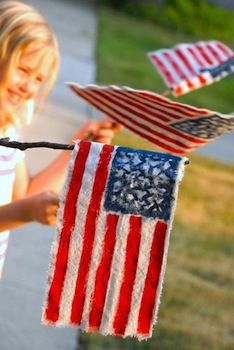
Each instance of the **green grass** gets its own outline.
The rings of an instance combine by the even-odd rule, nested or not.
[[[97,81],[103,84],[107,84],[126,85],[135,88],[144,89],[160,93],[167,89],[160,76],[156,71],[146,56],[146,53],[161,48],[169,48],[181,42],[193,42],[204,39],[203,37],[190,36],[178,33],[171,30],[156,26],[146,21],[139,20],[117,12],[103,9],[100,14],[100,21],[99,42],[97,55],[99,63]],[[234,80],[232,76],[210,86],[192,92],[180,98],[180,102],[191,104],[198,107],[203,107],[225,113],[234,112],[233,102]],[[234,50],[234,40],[226,43]],[[211,40],[216,37],[210,37]]]
[[[229,350],[234,349],[234,326],[233,322],[234,308],[234,278],[233,267],[234,245],[233,231],[234,166],[219,163],[215,161],[189,154],[190,164],[186,166],[185,175],[180,187],[179,196],[168,255],[167,268],[159,313],[158,323],[150,340],[141,342],[128,338],[124,340],[119,338],[82,334],[81,339],[88,349],[95,350],[116,349],[133,350]],[[98,82],[104,84],[109,84],[129,85],[133,87],[155,91],[163,91],[164,87],[161,80],[145,57],[147,51],[161,47],[168,47],[185,40],[191,42],[194,38],[179,34],[127,16],[119,13],[105,9],[101,12],[98,54]],[[233,110],[233,103],[234,79],[230,78],[179,99],[197,105],[225,112]],[[113,143],[132,147],[158,150],[156,147],[124,131],[116,135]]]

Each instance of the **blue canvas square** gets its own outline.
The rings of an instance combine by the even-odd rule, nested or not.
[[[104,204],[104,208],[108,211],[117,213],[137,215],[154,219],[158,218],[167,221],[169,218],[172,206],[175,200],[173,190],[178,170],[179,163],[181,159],[180,157],[148,151],[131,149],[122,147],[118,147],[113,160],[108,181]]]

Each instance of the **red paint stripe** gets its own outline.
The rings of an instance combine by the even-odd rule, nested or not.
[[[68,261],[68,257],[71,234],[75,224],[76,212],[76,205],[79,194],[81,188],[82,180],[85,168],[86,161],[88,156],[91,144],[90,142],[80,142],[79,146],[79,150],[75,161],[72,178],[71,179],[68,192],[66,197],[66,201],[64,209],[63,220],[64,225],[61,233],[59,245],[56,260],[55,266],[55,270],[53,278],[48,295],[48,302],[45,314],[47,320],[54,322],[58,321],[61,295],[63,287],[64,280],[66,273]]]
[[[168,70],[161,60],[155,55],[150,56],[151,59],[155,64],[158,69],[162,74],[165,78],[169,85],[173,86],[176,82],[172,75]]]
[[[222,43],[220,42],[216,42],[216,45],[227,57],[228,58],[232,57],[234,54],[232,50],[228,47]]]
[[[174,87],[173,90],[175,95],[178,96],[182,95],[184,92],[181,86],[179,85],[178,85]]]
[[[192,75],[197,77],[199,80],[199,81],[202,86],[206,85],[206,80],[200,75],[198,75],[196,71],[195,71],[190,63],[189,59],[187,58],[181,50],[177,49],[175,51],[179,57],[183,62],[184,64]],[[180,94],[182,93],[179,90]]]
[[[91,298],[92,302],[91,303],[89,318],[89,327],[90,331],[94,331],[99,329],[101,323],[104,306],[109,278],[110,277],[111,267],[114,252],[116,237],[116,229],[118,221],[118,216],[114,214],[108,214],[107,218],[106,229],[104,240],[103,251],[102,257],[97,270],[95,281],[95,285],[93,294]]]
[[[182,138],[191,142],[197,142],[203,144],[204,142],[203,140],[199,141],[197,139],[187,135],[184,133],[176,130],[168,124],[165,124],[160,122],[161,117],[159,113],[156,117],[159,121],[154,119],[149,118],[142,114],[132,109],[131,110],[132,100],[130,99],[127,100],[130,107],[126,107],[126,105],[121,103],[123,94],[121,93],[114,95],[109,92],[99,92],[101,91],[94,89],[95,93],[99,96],[100,94],[104,99],[105,97],[105,101],[108,101],[108,107],[109,105],[109,101],[110,101],[115,105],[133,114],[142,119],[143,122],[148,121],[152,124],[160,129],[166,130],[172,134],[172,135],[176,135]],[[136,124],[137,124],[137,121],[130,117],[125,117]],[[148,131],[155,132],[149,126]],[[114,97],[113,99],[109,96],[111,95]],[[122,115],[120,111],[118,115]],[[145,128],[147,127],[146,125]]]
[[[127,96],[130,100],[135,100],[142,104],[147,106],[152,109],[156,111],[156,117],[160,116],[160,120],[163,120],[160,115],[160,113],[164,113],[165,114],[171,119],[176,120],[180,120],[185,115],[181,116],[177,115],[170,112],[172,110],[171,106],[169,102],[162,101],[161,96],[160,98],[150,99],[146,98],[143,96],[141,96],[142,92],[139,92],[121,91],[121,95],[123,94]],[[175,112],[178,113],[178,111]],[[164,115],[163,118],[165,118]]]
[[[196,49],[192,47],[188,47],[187,49],[189,53],[190,53],[201,68],[205,68],[205,66],[203,62],[200,58],[196,51]]]
[[[123,280],[121,285],[118,303],[113,324],[114,334],[119,335],[124,335],[126,327],[128,322],[128,318],[131,307],[131,302],[134,283],[136,275],[137,265],[138,261],[140,244],[141,236],[141,228],[142,224],[141,217],[131,216],[130,219],[130,224],[128,237],[127,242],[126,251]]]
[[[153,313],[157,296],[157,290],[160,277],[164,252],[164,246],[167,226],[163,221],[158,221],[155,230],[152,244],[149,264],[143,293],[138,318],[137,334],[147,335],[149,334],[152,321]]]
[[[183,155],[186,151],[190,151],[198,147],[197,146],[197,145],[188,146],[184,146],[182,149],[173,147],[173,146],[167,144],[162,141],[164,138],[164,134],[160,139],[157,137],[153,137],[149,135],[144,133],[142,129],[142,131],[140,131],[134,127],[135,122],[131,123],[131,126],[127,123],[126,123],[124,118],[119,118],[120,112],[119,114],[119,111],[117,115],[111,112],[109,108],[108,112],[107,112],[105,104],[104,105],[102,101],[98,103],[99,99],[97,98],[89,97],[90,91],[86,90],[77,89],[73,87],[70,88],[73,90],[80,96],[86,100],[95,107],[99,110],[106,114],[108,114],[111,118],[119,123],[120,123],[133,132],[144,138],[149,141],[171,152],[173,152],[180,155]],[[204,142],[202,144],[208,143],[206,142],[208,141],[204,141],[198,138],[196,143]]]
[[[209,44],[207,44],[207,47],[210,52],[219,64],[223,63],[224,59],[223,61],[222,57],[220,57],[217,51]]]
[[[118,100],[123,102],[123,108],[127,110],[128,110],[129,106],[134,107],[139,111],[141,111],[145,114],[140,114],[144,119],[149,121],[150,122],[154,122],[155,118],[157,118],[161,120],[161,121],[170,122],[171,118],[166,117],[159,112],[163,110],[159,108],[158,107],[158,106],[154,104],[154,106],[150,106],[145,103],[140,102],[135,98],[135,94],[131,94],[130,98],[126,95],[124,91],[110,90],[109,89],[108,94],[114,97],[118,98]],[[135,109],[131,109],[131,113],[136,113]],[[149,114],[151,116],[146,116],[145,113]]]
[[[189,77],[185,74],[185,73],[180,67],[176,61],[174,60],[173,55],[172,55],[167,52],[163,52],[163,56],[167,59],[177,74],[178,76],[179,74],[180,79],[185,80]]]
[[[175,52],[181,60],[190,73],[191,74],[194,76],[198,75],[197,74],[195,70],[193,68],[188,59],[185,55],[182,50],[178,49],[175,49]]]
[[[115,108],[115,106],[121,108],[121,104],[117,101],[112,99],[109,95],[105,96],[105,93],[98,91],[97,92],[93,91],[93,93],[97,95],[96,96],[95,98],[101,102],[102,101],[97,98],[102,95],[105,99],[105,105],[118,115],[122,117],[123,119],[127,119],[129,121],[134,125],[137,125],[140,129],[148,131],[151,134],[183,148],[187,147],[191,147],[174,138],[172,138],[173,134],[177,134],[177,130],[175,133],[173,128],[170,130],[171,136],[165,134],[164,131],[165,129],[169,130],[169,127],[166,126],[156,121],[153,122],[151,121],[152,124],[157,127],[157,130],[153,129],[152,127],[145,124],[144,115],[141,119],[140,114],[139,116],[137,112],[133,112],[143,121],[138,121],[133,117],[135,116],[131,117],[130,116],[123,113],[118,109]],[[186,140],[186,137],[183,137],[184,140]],[[111,101],[112,105],[109,102]]]
[[[197,44],[195,45],[198,50],[202,56],[209,65],[213,65],[213,63],[216,63],[211,60],[211,59],[206,53],[204,49],[201,45]]]
[[[96,224],[98,217],[100,209],[101,201],[105,188],[107,178],[108,174],[108,167],[111,160],[111,154],[115,148],[110,145],[104,145],[100,154],[100,157],[95,176],[90,203],[89,203],[84,229],[83,247],[79,265],[75,291],[72,306],[71,314],[70,319],[72,324],[79,325],[82,318],[83,308],[85,300],[85,295],[87,286],[87,282],[91,260],[96,228]]]
[[[172,129],[170,131],[172,135],[170,136],[163,133],[165,129],[169,130],[170,128],[169,127],[156,121],[152,122],[153,121],[150,122],[156,126],[158,130],[152,129],[154,128],[147,126],[149,125],[144,124],[145,120],[144,116],[141,117],[137,112],[133,112],[141,119],[142,122],[136,120],[135,118],[125,114],[118,109],[115,108],[115,106],[124,109],[121,104],[117,101],[119,100],[113,100],[107,93],[107,97],[104,92],[97,91],[93,91],[93,94],[97,95],[95,97],[98,101],[98,97],[101,96],[105,99],[105,105],[118,115],[122,117],[124,119],[126,119],[143,130],[145,130],[152,134],[152,135],[157,136],[167,141],[183,148],[185,147],[189,147],[181,141],[180,141],[173,137],[177,132],[178,131],[174,132],[174,129]],[[191,139],[188,135],[189,141],[191,140]],[[184,140],[186,140],[186,137],[183,137]],[[100,99],[99,101],[103,103]],[[111,101],[112,105],[110,103]]]
[[[182,113],[183,113],[183,117],[187,116],[190,117],[196,116],[197,114],[201,115],[207,115],[211,113],[207,110],[194,107],[180,103],[159,97],[157,96],[159,95],[154,95],[154,94],[147,91],[137,91],[136,94],[139,95],[143,96],[151,101],[156,101],[156,100],[161,98],[162,103],[169,108],[173,109],[178,110]]]

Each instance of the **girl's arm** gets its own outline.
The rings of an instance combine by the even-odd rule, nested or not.
[[[40,194],[15,201],[6,205],[0,206],[0,232],[7,230],[13,229],[33,221],[48,225],[54,225],[56,220],[56,216],[58,205],[58,195],[52,192],[48,191]]]

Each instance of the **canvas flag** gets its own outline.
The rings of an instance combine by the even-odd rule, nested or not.
[[[166,264],[166,258],[169,241],[169,235],[176,203],[179,182],[182,177],[186,158],[86,141],[81,141],[76,144],[70,163],[69,169],[60,204],[58,223],[58,233],[52,249],[52,257],[48,280],[48,287],[41,323],[58,326],[79,326],[83,331],[122,336],[136,336],[140,340],[151,336],[153,324],[155,323],[159,305],[159,301]]]
[[[68,85],[73,91],[90,104],[111,118],[139,136],[172,153],[181,155],[202,146],[234,128],[234,116],[221,114],[210,110],[193,107],[188,105],[172,101],[162,96],[152,92],[140,90],[135,90],[129,87],[107,86],[105,87],[94,85],[81,86],[75,83],[68,83]]]
[[[234,73],[234,52],[227,46],[221,42],[214,40],[211,41],[202,41],[190,44],[185,43],[177,45],[170,49],[162,49],[151,52],[148,53],[148,56],[153,65],[162,77],[165,83],[169,88],[174,96],[179,96],[193,90],[216,82],[229,75]]]

